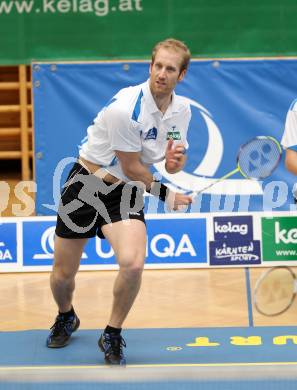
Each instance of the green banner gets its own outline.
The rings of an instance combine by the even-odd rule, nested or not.
[[[149,58],[152,47],[156,42],[168,37],[175,37],[184,41],[189,45],[194,57],[231,57],[254,56],[297,56],[297,31],[296,27],[297,5],[296,0],[225,0],[187,0],[183,1],[177,0],[0,0],[0,64],[10,64],[29,63],[33,60],[82,60],[117,59],[145,59]]]
[[[262,218],[262,234],[263,256],[263,261],[272,261],[297,260],[297,217],[292,217],[287,217]]]

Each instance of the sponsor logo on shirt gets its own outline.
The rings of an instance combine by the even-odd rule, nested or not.
[[[156,140],[158,131],[157,128],[154,127],[150,129],[147,133],[144,139],[147,140]]]
[[[172,130],[167,132],[167,140],[171,139],[176,140],[181,140],[181,136],[180,131],[176,130],[175,131],[176,126],[172,126]]]

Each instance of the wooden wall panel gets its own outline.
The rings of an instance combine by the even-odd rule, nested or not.
[[[32,176],[30,165],[33,154],[32,147],[32,117],[31,94],[30,67],[23,65],[7,67],[9,66],[0,67],[0,160],[13,160],[17,159],[21,160],[21,174],[22,180],[30,180]]]

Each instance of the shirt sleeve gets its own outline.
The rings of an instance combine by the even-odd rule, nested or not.
[[[116,150],[126,152],[138,152],[142,150],[140,131],[137,125],[133,123],[129,116],[129,113],[119,109],[116,107],[112,107],[105,111],[105,118],[104,118],[108,131],[108,135],[110,143],[111,150],[115,151]]]
[[[297,103],[296,100],[289,110],[286,117],[285,128],[281,143],[284,148],[289,148],[294,150],[297,151]]]

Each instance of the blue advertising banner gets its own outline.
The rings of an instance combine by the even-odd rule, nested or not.
[[[147,224],[148,238],[147,263],[196,263],[200,264],[207,263],[207,250],[206,219],[189,219],[150,219]]]
[[[24,221],[23,224],[23,265],[26,266],[51,265],[53,261],[54,242],[55,226],[55,221]]]
[[[17,227],[16,223],[0,223],[0,266],[2,262],[8,264],[17,262]]]
[[[295,245],[296,237],[296,224],[297,212],[286,211],[281,213],[259,213],[242,215],[217,213],[193,214],[146,214],[147,234],[147,243],[145,263],[145,267],[151,269],[169,269],[223,267],[241,267],[291,265],[297,265]],[[56,217],[40,217],[16,217],[3,218],[0,225],[0,273],[7,272],[30,272],[51,271],[53,263]],[[88,240],[82,254],[80,270],[113,270],[118,268],[114,253],[108,241],[96,237]]]
[[[260,240],[254,240],[253,216],[249,215],[241,216],[231,216],[213,217],[213,233],[214,241],[209,241],[209,265],[223,265],[225,266],[261,264],[261,253]]]
[[[249,240],[253,239],[253,216],[223,216],[221,217],[213,217],[214,231],[214,240],[221,240],[225,239],[230,238],[234,240],[242,240],[244,239]]]
[[[186,79],[177,86],[176,92],[186,97],[191,102],[192,118],[188,134],[189,147],[187,163],[183,171],[173,175],[168,175],[162,162],[152,168],[159,172],[164,182],[186,191],[200,190],[236,167],[236,155],[241,145],[255,136],[268,135],[280,140],[282,136],[286,114],[291,102],[296,98],[297,82],[297,60],[283,60],[246,60],[192,61]],[[100,110],[120,88],[141,83],[149,77],[149,62],[112,62],[110,63],[83,63],[33,64],[35,143],[35,156],[37,188],[36,207],[38,215],[53,215],[57,208],[60,188],[79,152],[79,147],[86,134],[86,130]],[[272,176],[262,182],[244,180],[239,173],[228,179],[214,186],[198,197],[188,212],[253,211],[289,210],[293,200],[291,188],[295,180],[294,176],[287,172],[282,162]],[[164,207],[161,203],[153,212],[165,213]]]
[[[203,218],[199,219],[187,219],[185,224],[185,219],[151,219],[147,220],[147,239],[146,264],[183,264],[190,263],[203,264],[207,263],[207,246],[206,219]],[[81,265],[96,264],[116,264],[114,253],[110,246],[106,240],[102,240],[97,237],[89,241],[90,250],[86,250],[86,258],[82,260]]]
[[[252,265],[261,264],[261,257],[260,240],[248,240],[240,241],[232,239],[223,240],[213,241],[209,243],[209,247],[210,265],[223,266],[248,265]]]
[[[55,218],[51,221],[23,221],[23,266],[41,266],[52,265],[53,261],[55,229]],[[84,249],[81,260],[81,265],[106,264],[115,264],[115,259],[113,253],[110,253],[110,247],[106,241],[107,240],[98,240],[101,243],[99,245],[95,239],[90,239],[87,243]]]
[[[184,219],[173,219],[151,219],[147,220],[147,243],[146,264],[174,264],[178,263],[183,264],[190,263],[203,264],[207,263],[207,249],[206,218],[187,218],[186,223]],[[55,218],[49,221],[35,220],[23,221],[23,266],[35,267],[52,265],[53,261],[55,226]],[[116,260],[113,251],[107,241],[97,237],[90,239],[84,249],[81,261],[81,266],[98,265],[116,265]]]

